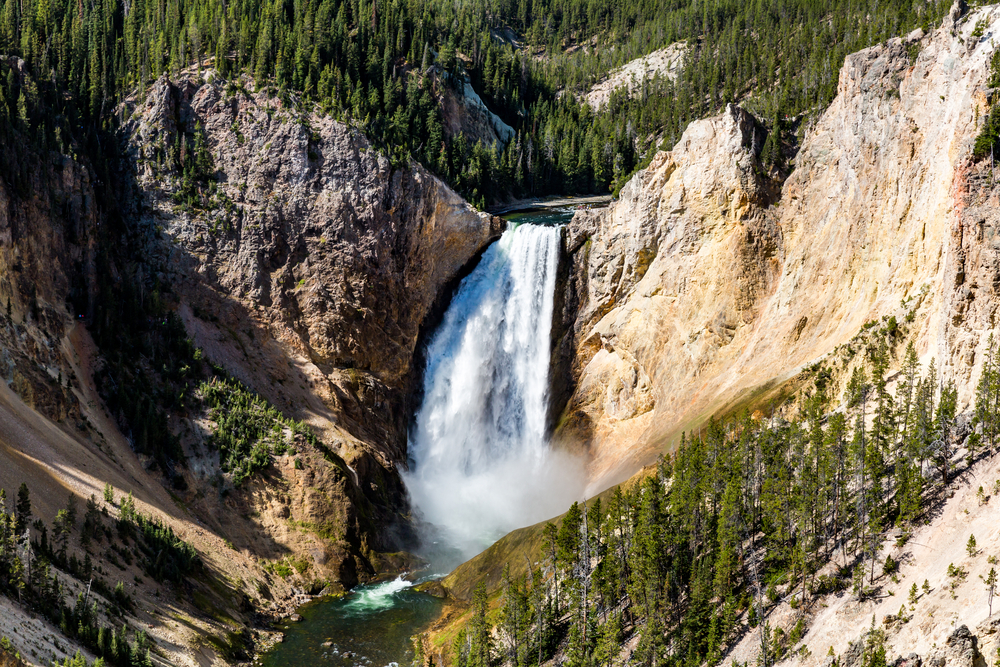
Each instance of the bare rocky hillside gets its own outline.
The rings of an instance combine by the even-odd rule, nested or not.
[[[630,96],[638,94],[652,80],[661,77],[666,80],[672,80],[676,78],[688,49],[684,43],[676,43],[635,59],[614,70],[603,80],[593,86],[582,98],[594,109],[599,110],[607,104],[613,93],[623,91]]]
[[[971,162],[971,149],[992,92],[985,87],[992,39],[1000,27],[998,10],[987,7],[924,36],[921,32],[848,56],[841,72],[838,97],[805,136],[791,175],[778,192],[750,151],[763,141],[762,131],[743,110],[731,106],[722,116],[692,123],[672,151],[660,154],[622,189],[620,199],[603,212],[580,212],[569,227],[566,246],[574,261],[567,300],[580,302],[562,354],[573,359],[575,387],[558,434],[568,445],[589,447],[595,489],[633,472],[680,435],[715,414],[754,404],[790,388],[795,377],[821,360],[843,371],[846,363],[831,354],[854,337],[866,322],[892,317],[907,323],[924,363],[935,357],[947,377],[957,380],[962,407],[969,404],[983,356],[984,328],[996,306],[989,193],[967,196],[987,178]],[[980,20],[988,27],[971,36]]]

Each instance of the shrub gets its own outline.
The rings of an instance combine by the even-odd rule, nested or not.
[[[984,121],[980,132],[975,141],[973,148],[973,159],[979,161],[994,154],[995,147],[1000,137],[1000,105],[994,105]]]
[[[201,384],[200,391],[206,404],[210,407],[210,416],[217,424],[210,440],[219,448],[221,465],[224,472],[232,473],[234,485],[239,486],[252,476],[270,465],[273,454],[282,454],[289,450],[289,436],[299,435],[315,445],[318,441],[310,429],[302,423],[287,418],[258,395],[250,391],[239,382],[214,379]]]

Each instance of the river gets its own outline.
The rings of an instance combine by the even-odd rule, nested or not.
[[[557,258],[558,233],[552,227],[569,222],[575,209],[571,202],[564,207],[516,211],[503,215],[512,225],[459,287],[443,323],[430,343],[424,402],[417,415],[411,442],[411,470],[403,475],[418,513],[439,527],[438,537],[449,544],[429,544],[425,556],[434,561],[444,545],[462,557],[448,563],[449,568],[481,551],[507,531],[562,512],[578,491],[570,486],[556,491],[555,479],[572,478],[550,458],[544,436],[552,294]],[[285,640],[262,658],[262,667],[306,667],[319,664],[346,667],[409,666],[413,658],[412,636],[426,628],[441,613],[442,601],[414,590],[410,582],[400,576],[394,580],[358,587],[341,599],[313,601],[298,610],[304,620],[284,626]],[[525,512],[495,516],[496,507],[524,506]],[[440,487],[454,490],[450,498],[429,492]],[[463,513],[446,513],[448,506],[463,509]],[[457,504],[455,494],[466,496]]]

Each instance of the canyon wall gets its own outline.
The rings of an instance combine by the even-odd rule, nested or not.
[[[964,203],[972,172],[970,150],[992,94],[985,86],[999,12],[991,7],[963,19],[958,4],[943,27],[926,36],[920,31],[846,57],[835,101],[806,131],[791,174],[778,193],[754,155],[764,138],[747,113],[730,106],[722,116],[692,123],[672,151],[660,153],[622,189],[620,198],[603,212],[579,212],[566,233],[566,250],[574,264],[567,290],[580,302],[575,317],[566,322],[562,349],[571,349],[573,390],[555,435],[568,447],[588,447],[595,490],[630,474],[712,415],[756,405],[795,388],[793,379],[818,361],[842,368],[848,361],[835,354],[871,321],[892,317],[907,324],[925,364],[934,357],[945,378],[957,379],[963,406],[970,402],[996,300],[992,213]]]
[[[405,457],[405,403],[400,394],[409,392],[415,348],[424,322],[442,291],[464,266],[502,232],[503,221],[475,211],[445,185],[418,165],[395,166],[368,143],[361,132],[324,115],[242,88],[202,82],[192,75],[175,84],[161,78],[143,102],[128,108],[133,118],[125,126],[141,192],[140,221],[162,230],[169,278],[191,292],[191,307],[201,298],[218,297],[240,307],[288,352],[298,355],[313,390],[361,437],[380,440],[390,459],[401,460]],[[180,185],[177,172],[161,166],[163,156],[181,135],[195,132],[203,128],[218,187],[205,210],[185,211],[174,203]]]
[[[31,405],[53,420],[79,419],[80,409],[70,390],[70,366],[63,357],[60,345],[74,323],[73,304],[85,304],[95,285],[95,231],[99,225],[100,212],[91,171],[86,164],[68,155],[52,155],[40,160],[27,138],[18,136],[0,146],[0,159],[10,177],[0,179],[0,322],[0,376]],[[31,82],[23,60],[0,56],[19,85],[26,86]]]
[[[406,498],[395,467],[406,462],[406,431],[419,376],[418,343],[466,265],[503,231],[503,220],[475,211],[444,184],[417,164],[394,165],[357,130],[299,103],[248,90],[249,82],[217,82],[208,70],[200,77],[192,72],[175,83],[161,78],[145,98],[123,106],[125,145],[135,167],[137,224],[159,232],[150,252],[177,297],[177,308],[193,341],[209,359],[289,415],[308,421],[329,450],[315,452],[305,473],[297,472],[290,457],[278,466],[280,480],[255,486],[237,505],[261,518],[240,532],[246,545],[254,544],[254,528],[264,528],[276,541],[261,557],[277,557],[286,549],[308,556],[318,572],[347,586],[380,570],[376,554],[412,548]],[[206,424],[190,416],[177,429],[188,434],[185,451],[200,464],[189,467],[200,487],[214,476],[211,452],[204,448]],[[210,157],[211,178],[194,195],[185,189],[184,172],[198,155],[176,155],[201,141]],[[188,500],[209,515],[212,507],[192,491]]]
[[[85,148],[69,137],[57,148],[18,127],[0,153],[0,370],[6,383],[0,387],[0,484],[11,496],[23,481],[31,488],[34,515],[49,523],[72,495],[80,508],[110,485],[116,501],[133,492],[138,510],[156,517],[195,547],[206,568],[181,590],[146,578],[138,562],[121,563],[100,540],[87,547],[110,587],[122,578],[137,605],[128,622],[147,629],[174,664],[211,664],[232,632],[252,624],[256,613],[283,615],[309,589],[339,591],[377,574],[411,568],[413,540],[406,498],[395,467],[406,462],[406,431],[420,371],[420,342],[439,316],[457,280],[506,226],[502,220],[474,210],[437,178],[415,163],[394,164],[359,131],[291,98],[251,92],[252,82],[218,80],[207,70],[159,80],[142,96],[119,106],[118,150],[108,146],[103,164],[90,164]],[[222,472],[209,409],[197,398],[198,372],[237,379],[288,417],[305,422],[317,436],[315,443],[293,433],[291,451],[273,456],[273,465],[238,487]],[[107,409],[106,390],[117,382],[108,368],[126,368],[147,389],[148,421]],[[175,315],[201,366],[180,369],[189,381],[170,379],[163,344]],[[136,446],[160,408],[183,456],[166,462]],[[24,634],[13,618],[1,628],[22,652],[39,639]],[[162,304],[160,321],[133,322],[149,303]],[[134,345],[104,350],[96,333]],[[47,650],[73,652],[74,642],[56,643]],[[69,550],[82,561],[85,551],[73,537]],[[16,76],[30,77],[20,61],[10,60]],[[67,578],[72,595],[81,586]]]

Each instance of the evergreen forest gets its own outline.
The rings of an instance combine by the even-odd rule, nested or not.
[[[474,593],[469,621],[451,643],[452,660],[461,667],[539,665],[558,654],[572,667],[611,665],[626,643],[634,648],[630,664],[647,666],[718,665],[734,644],[751,634],[762,665],[792,656],[820,596],[839,592],[861,601],[890,594],[900,562],[879,556],[890,529],[895,529],[897,547],[908,543],[914,527],[930,516],[956,482],[977,460],[995,453],[1000,440],[1000,357],[992,336],[971,421],[957,423],[955,384],[939,381],[934,361],[922,369],[912,344],[897,352],[898,331],[894,318],[869,327],[836,353],[835,362],[854,367],[842,397],[833,397],[830,366],[816,366],[811,386],[791,402],[710,425],[681,439],[679,449],[642,480],[582,503],[574,503],[558,523],[546,524],[542,552],[531,555],[532,568],[509,562],[493,598],[482,581]],[[882,619],[866,636],[861,665],[886,667]],[[909,623],[929,589],[913,588],[886,625]],[[771,608],[786,601],[798,614],[788,627],[769,626]],[[980,480],[979,503],[1000,491],[1000,480]],[[961,565],[948,569],[951,591],[968,575]],[[891,362],[901,370],[890,391],[887,371]],[[975,537],[970,535],[966,550],[977,557]],[[994,576],[982,595],[993,595]]]
[[[130,95],[140,96],[157,77],[210,66],[240,87],[243,75],[289,104],[322,111],[359,126],[373,142],[399,161],[416,158],[481,206],[515,197],[614,191],[659,148],[672,146],[691,120],[718,112],[728,103],[741,103],[754,112],[770,132],[763,161],[780,172],[794,153],[797,129],[832,101],[844,55],[920,27],[937,26],[950,0],[623,0],[463,0],[156,0],[3,0],[0,4],[0,54],[22,58],[27,72],[8,58],[0,67],[0,130],[9,144],[13,131],[49,149],[105,160],[111,139],[100,135],[116,128],[118,103]],[[597,113],[578,97],[616,66],[672,43],[683,43],[686,55],[676,80],[649,80],[636,95],[617,94]],[[446,138],[439,98],[447,87],[461,89],[465,80],[516,133],[506,145],[485,145],[460,135]]]

